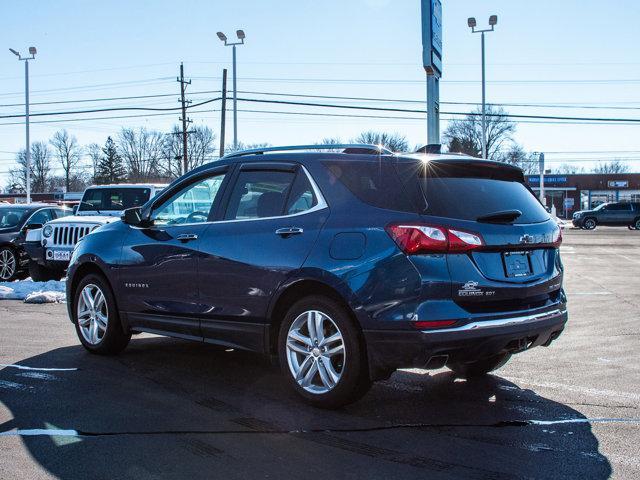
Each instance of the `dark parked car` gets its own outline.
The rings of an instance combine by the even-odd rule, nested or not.
[[[0,281],[11,281],[24,276],[28,265],[28,257],[24,249],[24,244],[27,230],[41,228],[43,224],[53,219],[71,214],[71,209],[67,209],[54,205],[33,203],[21,205],[5,204],[0,205]]]
[[[601,204],[591,210],[586,210],[578,211],[573,214],[572,222],[574,226],[584,229],[591,230],[595,229],[597,225],[616,226],[627,226],[632,229],[640,229],[640,203],[634,202],[612,202]]]
[[[561,231],[526,185],[520,168],[458,155],[393,155],[370,145],[338,152],[281,152],[303,147],[286,147],[236,153],[188,173],[142,207],[126,210],[122,221],[104,225],[82,239],[72,254],[67,283],[68,310],[82,345],[92,353],[109,354],[122,350],[135,332],[157,333],[278,356],[285,379],[308,403],[333,408],[357,400],[375,380],[384,379],[401,367],[449,368],[464,378],[484,374],[505,365],[511,355],[540,345],[547,346],[560,335],[567,319],[566,298],[562,288],[563,268],[559,253]]]

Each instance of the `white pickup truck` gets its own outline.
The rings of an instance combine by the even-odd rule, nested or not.
[[[82,238],[100,226],[118,220],[125,209],[142,205],[159,193],[167,185],[151,184],[117,184],[92,186],[86,189],[74,215],[53,220],[43,225],[41,229],[29,231],[25,244],[25,249],[30,256],[29,269],[29,274],[34,281],[44,281],[62,278],[69,262],[70,256],[76,243]]]

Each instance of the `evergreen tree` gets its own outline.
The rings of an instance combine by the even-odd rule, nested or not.
[[[126,180],[127,175],[122,157],[118,154],[115,143],[111,137],[109,136],[102,150],[103,154],[97,166],[95,180],[97,184],[105,184],[120,183]]]

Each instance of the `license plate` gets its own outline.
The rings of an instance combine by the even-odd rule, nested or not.
[[[529,256],[526,252],[505,252],[503,255],[506,276],[511,278],[516,277],[522,277],[532,275],[531,266]]]
[[[53,254],[53,259],[57,261],[69,261],[70,257],[70,252],[68,251],[54,251]]]

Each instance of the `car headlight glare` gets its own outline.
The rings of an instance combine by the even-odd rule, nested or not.
[[[45,225],[45,226],[42,231],[42,235],[47,238],[51,236],[53,232],[53,227],[50,225]]]

